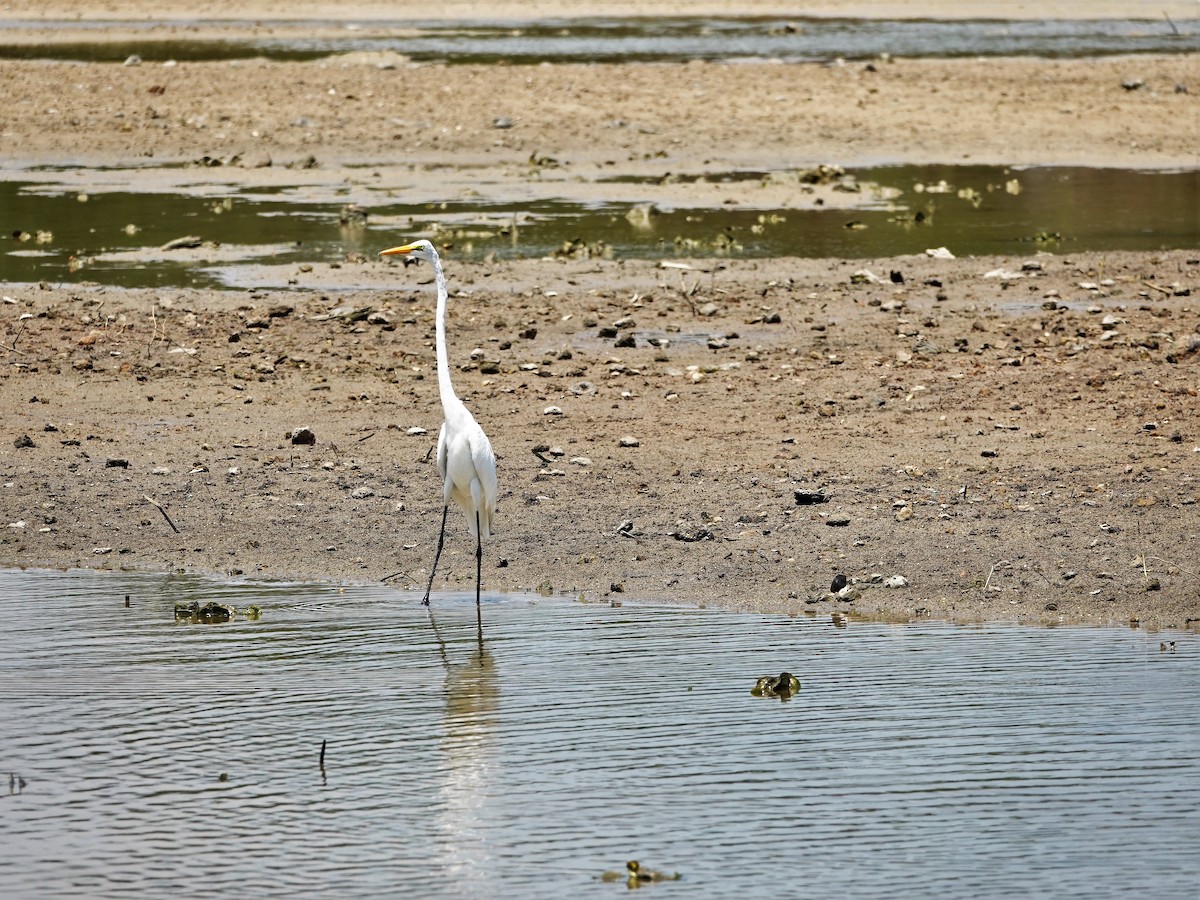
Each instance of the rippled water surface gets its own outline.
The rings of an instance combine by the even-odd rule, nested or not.
[[[627,889],[597,878],[631,857],[684,878],[649,887],[660,896],[1079,896],[1191,897],[1200,878],[1200,702],[1200,637],[1124,630],[858,623],[837,627],[826,618],[739,615],[684,608],[585,605],[555,598],[486,597],[479,631],[474,605],[460,596],[436,596],[431,614],[410,594],[383,588],[232,584],[175,576],[3,571],[0,579],[0,769],[14,784],[0,800],[0,892],[5,896],[605,897]],[[262,606],[262,618],[215,626],[174,624],[173,605],[194,600]],[[803,689],[787,703],[749,696],[758,674],[797,673]]]
[[[275,59],[305,60],[347,51],[392,51],[416,60],[453,63],[630,62],[672,62],[690,60],[778,59],[798,62],[886,55],[916,57],[1003,56],[1085,57],[1137,53],[1183,53],[1193,51],[1199,30],[1196,18],[1173,20],[1148,7],[1141,19],[1000,20],[900,20],[832,18],[571,18],[518,21],[445,22],[432,20],[308,22],[296,33],[297,22],[265,20],[257,30],[235,22],[177,22],[178,31],[165,36],[160,22],[13,22],[11,27],[64,27],[99,33],[115,25],[144,34],[146,39],[128,42],[84,41],[0,45],[0,57],[58,58],[117,62],[134,53],[148,60],[209,60],[262,56]],[[246,36],[232,39],[197,39],[186,31],[213,24],[240,29]]]

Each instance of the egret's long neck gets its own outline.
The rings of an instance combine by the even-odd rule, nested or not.
[[[448,359],[445,322],[447,300],[448,296],[446,282],[440,258],[434,254],[431,261],[434,269],[437,291],[436,324],[436,354],[439,391],[443,408],[447,409],[457,401],[452,384]]]

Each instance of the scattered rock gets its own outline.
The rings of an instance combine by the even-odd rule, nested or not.
[[[620,447],[627,447],[631,448],[640,446],[640,441],[635,437],[626,435],[621,437],[618,442]]]
[[[15,448],[20,449],[37,447],[34,441],[26,434],[24,434],[13,441]]]
[[[830,498],[821,490],[816,491],[800,490],[794,490],[795,503],[800,506],[822,504],[828,502]]]
[[[334,319],[344,319],[350,322],[365,321],[373,310],[373,307],[354,307],[346,305],[337,307],[327,313],[315,315],[310,318],[314,321],[324,321]]]
[[[351,495],[353,499],[365,499],[374,496],[375,492],[371,488],[363,486],[352,491]]]
[[[830,590],[831,593],[837,593],[847,586],[848,582],[848,579],[846,575],[839,573],[833,579],[831,583]]]
[[[884,579],[883,585],[888,588],[900,588],[907,587],[909,583],[907,579],[901,575],[894,575]]]
[[[825,524],[830,527],[847,527],[850,523],[850,517],[831,517],[826,519]]]
[[[293,445],[315,445],[316,441],[316,437],[315,433],[311,428],[305,427],[300,427],[293,430],[290,435],[290,440]]]
[[[122,458],[107,458],[105,465],[109,468],[117,467],[127,469],[129,468],[129,460]]]
[[[707,528],[700,528],[693,531],[684,531],[668,532],[669,535],[678,541],[690,543],[714,540],[714,536],[711,530]]]
[[[349,228],[365,228],[368,220],[368,215],[367,210],[355,203],[350,203],[342,207],[339,213],[339,224],[344,227]]]

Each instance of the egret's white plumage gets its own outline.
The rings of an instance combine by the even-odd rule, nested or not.
[[[473,416],[453,390],[446,344],[445,319],[448,294],[441,261],[433,245],[426,239],[383,251],[381,255],[402,255],[431,262],[437,287],[436,328],[436,349],[438,384],[444,417],[437,444],[437,465],[443,480],[444,508],[438,545],[423,603],[428,604],[434,576],[443,545],[447,510],[452,501],[466,513],[471,536],[476,539],[477,585],[477,604],[480,597],[482,542],[490,537],[498,490],[494,453],[489,440]]]

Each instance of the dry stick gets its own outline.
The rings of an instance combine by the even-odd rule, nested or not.
[[[1164,10],[1163,14],[1174,33],[1174,35],[1179,36],[1180,34],[1179,28],[1177,27],[1166,10]]]
[[[1141,283],[1145,286],[1169,295],[1171,295],[1173,291],[1154,284],[1148,281],[1144,280]]]
[[[161,504],[147,495],[143,495],[145,500],[158,508],[174,532],[178,534],[180,531],[171,519]]]
[[[19,321],[19,327],[16,335],[14,336],[11,347],[5,346],[2,348],[8,352],[15,353],[19,355],[24,355],[24,353],[16,349],[16,345],[25,327],[26,318],[21,318]]]
[[[983,587],[983,591],[986,592],[990,584],[990,580],[994,571],[995,567],[995,563],[993,563],[989,571],[987,578]]]

